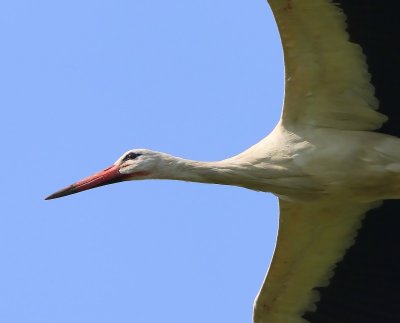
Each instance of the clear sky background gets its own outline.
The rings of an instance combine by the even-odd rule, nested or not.
[[[269,8],[264,0],[152,0],[71,0],[15,0],[0,2],[1,165],[0,242],[0,323],[242,323],[251,321],[253,301],[263,280],[273,251],[278,212],[276,197],[233,187],[164,181],[130,182],[107,186],[58,200],[44,201],[44,196],[110,165],[125,151],[132,148],[149,148],[197,160],[219,160],[236,154],[258,141],[271,131],[279,117],[283,91],[283,61],[278,34]]]

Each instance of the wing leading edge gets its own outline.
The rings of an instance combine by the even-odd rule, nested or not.
[[[285,97],[282,118],[282,123],[293,125],[298,124],[302,127],[313,126],[352,130],[371,130],[379,128],[386,119],[384,115],[376,111],[379,103],[374,95],[374,89],[370,82],[370,78],[365,58],[359,45],[348,41],[346,30],[345,16],[342,11],[329,0],[298,1],[292,0],[268,0],[277,23],[282,42],[285,64]]]

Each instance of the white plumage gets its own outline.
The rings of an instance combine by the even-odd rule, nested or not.
[[[367,211],[380,205],[382,199],[400,199],[400,140],[396,137],[373,132],[387,120],[386,116],[377,111],[379,102],[375,95],[365,56],[360,45],[350,41],[346,28],[346,16],[340,8],[328,0],[269,0],[280,31],[283,44],[286,71],[285,96],[282,118],[271,134],[239,155],[219,162],[197,162],[143,149],[137,149],[127,152],[110,167],[103,171],[80,181],[48,197],[55,198],[118,181],[157,178],[240,186],[259,191],[271,192],[280,198],[280,222],[276,250],[265,281],[255,303],[254,322],[305,322],[304,313],[315,311],[320,295],[315,288],[329,285],[335,266],[343,257],[347,249],[353,244],[362,220]]]

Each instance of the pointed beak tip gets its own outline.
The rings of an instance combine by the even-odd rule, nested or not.
[[[46,197],[45,198],[44,200],[49,200],[57,198],[58,197],[54,194],[52,194]]]
[[[124,176],[119,173],[118,167],[113,165],[100,172],[83,179],[75,183],[52,194],[46,197],[45,200],[49,200],[58,198],[73,194],[93,188],[118,182],[124,180]]]
[[[77,193],[78,191],[75,185],[71,185],[58,191],[46,197],[45,200],[49,200],[58,198],[73,194]]]

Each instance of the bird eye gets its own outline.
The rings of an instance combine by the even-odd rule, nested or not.
[[[132,160],[133,160],[142,155],[143,154],[134,153],[130,153],[126,155],[123,159],[123,161]]]

